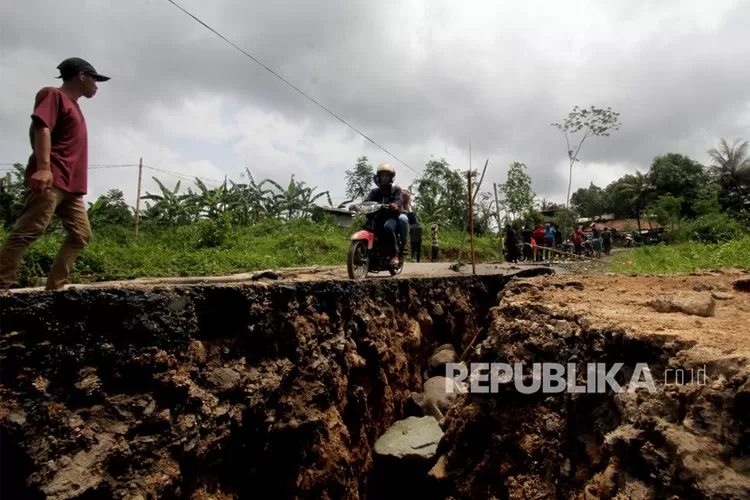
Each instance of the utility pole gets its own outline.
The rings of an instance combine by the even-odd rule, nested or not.
[[[138,183],[137,194],[136,206],[135,221],[135,238],[138,238],[139,221],[140,213],[140,205],[142,182],[142,173],[143,165],[142,158],[141,156],[139,163]]]
[[[475,256],[474,224],[473,213],[473,196],[471,182],[472,173],[471,164],[471,142],[469,145],[469,155],[470,163],[469,167],[468,184],[469,208],[470,239],[471,245],[472,274],[476,275]]]
[[[500,208],[498,195],[497,190],[497,184],[493,183],[495,203],[496,207],[496,214],[498,226],[498,235],[500,240],[500,244],[501,256],[502,258],[502,255],[504,244],[502,232],[503,232],[500,215]]]

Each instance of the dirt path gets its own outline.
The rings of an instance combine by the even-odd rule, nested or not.
[[[530,283],[538,283],[539,287],[529,287],[522,294],[513,296],[513,300],[528,305],[535,304],[560,313],[564,312],[576,314],[600,328],[611,331],[624,328],[636,336],[664,335],[692,346],[690,352],[705,362],[729,356],[750,358],[750,294],[746,284],[743,292],[739,283],[750,280],[750,271],[731,269],[685,275],[667,275],[635,276],[608,274],[582,277],[558,276],[529,278]],[[684,305],[688,311],[675,310],[675,305]]]
[[[320,266],[318,267],[292,268],[259,271],[251,273],[243,273],[223,276],[146,278],[116,281],[107,281],[92,283],[67,285],[65,289],[78,288],[99,288],[171,285],[243,283],[257,281],[282,280],[291,281],[332,280],[349,280],[346,266]],[[421,263],[407,262],[402,273],[394,277],[386,272],[369,275],[367,279],[400,279],[422,277],[442,277],[472,274],[472,264],[464,265],[459,272],[452,269],[453,262]],[[476,268],[476,275],[504,275],[513,274],[525,269],[544,267],[549,267],[557,274],[570,274],[569,270],[561,266],[547,266],[527,264],[512,264],[501,262],[494,263],[477,263]],[[26,288],[12,289],[11,293],[23,293],[43,291],[43,286]]]

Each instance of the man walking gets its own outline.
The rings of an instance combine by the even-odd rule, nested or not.
[[[422,228],[415,216],[414,217],[414,223],[410,227],[411,253],[411,258],[417,262],[421,262],[422,229]]]
[[[92,98],[97,92],[97,82],[104,82],[111,79],[98,73],[91,64],[81,58],[68,58],[57,66],[63,83],[59,88],[45,86],[36,95],[29,134],[32,151],[25,173],[26,197],[23,209],[13,228],[0,250],[0,291],[7,290],[16,281],[18,269],[24,254],[30,245],[43,235],[53,215],[57,214],[68,234],[53,263],[46,284],[46,290],[59,290],[67,283],[72,265],[80,252],[90,240],[91,232],[83,197],[87,192],[88,147],[86,122],[78,102],[81,97]]]

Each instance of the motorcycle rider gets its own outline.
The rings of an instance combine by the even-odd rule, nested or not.
[[[382,227],[386,230],[385,234],[392,244],[392,250],[390,262],[391,266],[395,266],[399,264],[405,239],[402,242],[400,250],[396,235],[396,231],[399,225],[399,219],[403,205],[403,201],[401,188],[393,183],[396,172],[394,168],[389,164],[384,163],[378,166],[373,179],[378,186],[377,188],[373,188],[364,201],[371,201],[381,203],[389,203],[391,211],[387,212],[378,212],[377,226]],[[351,205],[349,210],[354,210],[357,205]],[[408,222],[407,220],[406,234],[408,234]],[[403,230],[399,231],[403,234]]]

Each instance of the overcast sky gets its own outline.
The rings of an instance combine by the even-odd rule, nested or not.
[[[468,167],[470,141],[474,169],[490,161],[484,188],[504,181],[509,162],[526,162],[538,197],[564,203],[567,186],[567,162],[563,135],[549,124],[563,119],[574,105],[610,107],[621,113],[622,128],[607,138],[594,138],[585,144],[573,180],[573,190],[592,181],[602,186],[628,172],[647,169],[655,155],[678,151],[707,163],[706,151],[722,137],[750,139],[750,67],[749,2],[733,0],[582,0],[521,2],[422,0],[331,0],[303,1],[178,0],[178,3],[419,172],[432,155],[462,169]],[[344,173],[363,154],[375,165],[386,161],[397,167],[397,181],[407,185],[417,174],[344,125],[165,0],[23,0],[1,0],[0,9],[0,163],[25,162],[30,154],[27,131],[35,93],[43,86],[58,85],[56,65],[67,56],[87,58],[99,72],[112,77],[93,99],[81,102],[89,127],[90,164],[137,164],[141,156],[145,165],[204,178],[210,187],[226,175],[237,181],[246,166],[257,180],[270,177],[285,185],[291,176],[330,191],[335,202],[344,201]],[[111,188],[120,188],[133,205],[137,186],[137,167],[91,169],[88,201]],[[162,172],[144,170],[144,191],[156,192],[153,174],[172,187],[178,179]]]

